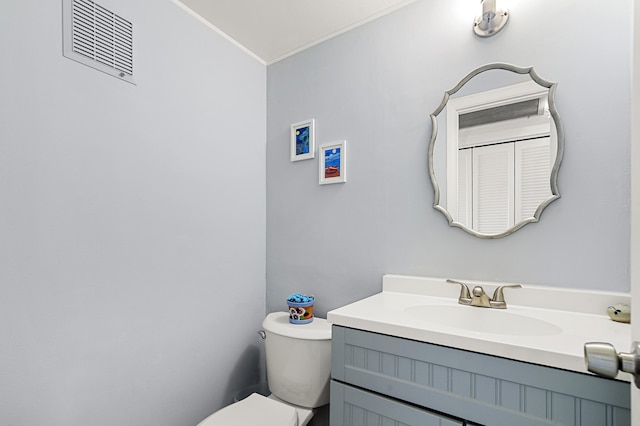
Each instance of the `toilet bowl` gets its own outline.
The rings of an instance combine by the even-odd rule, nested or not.
[[[267,315],[262,324],[265,332],[265,350],[269,388],[272,394],[266,397],[255,392],[246,398],[221,409],[200,422],[198,426],[260,425],[265,426],[306,426],[313,416],[316,408],[329,403],[329,385],[331,361],[331,325],[324,319],[315,317],[313,322],[306,324],[290,324],[288,312],[276,312]]]
[[[198,426],[247,425],[276,426],[298,426],[298,416],[294,407],[285,404],[259,394],[254,393],[246,398],[238,402],[232,404],[214,413],[198,424]]]

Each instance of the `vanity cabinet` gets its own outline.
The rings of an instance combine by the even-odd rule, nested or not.
[[[334,325],[332,337],[331,426],[405,425],[414,426],[490,425],[501,426],[577,425],[584,426],[630,426],[630,388],[628,382],[609,379],[421,342]]]

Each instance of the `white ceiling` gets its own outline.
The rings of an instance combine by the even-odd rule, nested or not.
[[[393,11],[416,0],[173,0],[181,3],[266,64],[270,64]]]

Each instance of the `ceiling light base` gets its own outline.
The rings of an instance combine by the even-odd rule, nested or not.
[[[492,18],[487,19],[485,15],[479,16],[474,22],[473,30],[476,35],[484,38],[492,36],[496,34],[502,30],[508,22],[509,14],[507,10],[497,10]]]

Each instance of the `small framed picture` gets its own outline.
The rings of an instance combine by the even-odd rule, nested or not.
[[[320,159],[319,164],[319,184],[325,184],[342,183],[346,182],[346,141],[343,141],[321,146],[319,150],[319,155]]]
[[[315,156],[315,119],[311,119],[303,122],[297,123],[291,125],[291,133],[290,137],[291,141],[291,162],[296,161],[309,159],[313,159]]]

